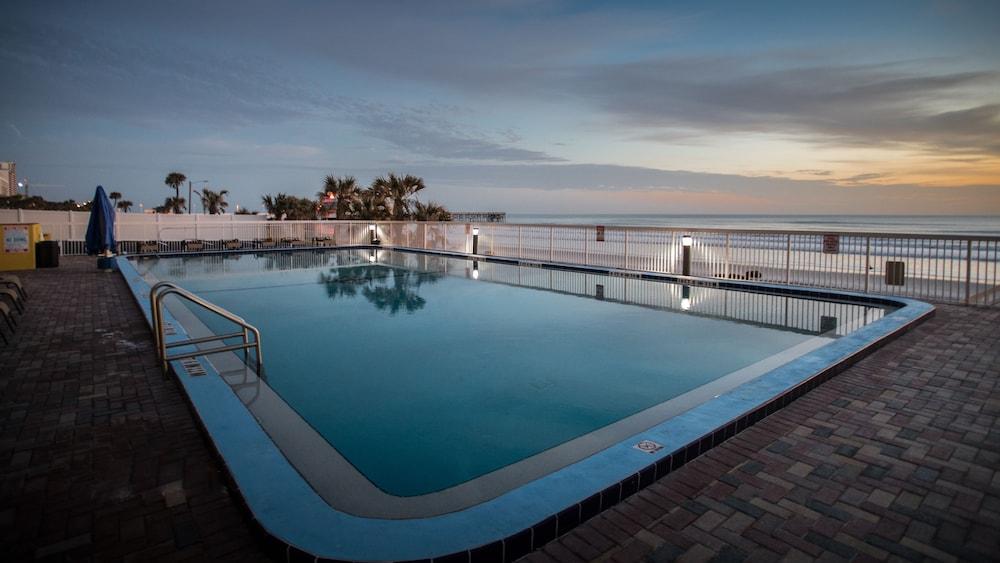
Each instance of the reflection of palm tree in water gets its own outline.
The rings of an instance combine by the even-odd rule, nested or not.
[[[320,273],[320,282],[325,284],[328,296],[332,299],[340,297],[352,298],[357,296],[358,292],[377,308],[393,315],[402,310],[412,314],[426,306],[426,300],[415,291],[423,284],[436,282],[443,275],[435,272],[418,272],[406,269],[382,265],[359,265],[331,269],[329,273]]]

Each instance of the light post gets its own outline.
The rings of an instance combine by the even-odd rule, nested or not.
[[[683,259],[682,274],[685,276],[691,276],[691,249],[693,242],[691,235],[682,235],[682,261]]]
[[[189,192],[189,196],[187,202],[187,213],[190,214],[193,212],[191,210],[192,204],[191,202],[193,189],[192,186],[193,183],[206,184],[209,182],[206,180],[195,181],[193,182],[189,180],[188,182]]]
[[[377,229],[377,225],[374,223],[369,224],[370,238],[370,243],[373,245],[378,244]]]
[[[472,254],[477,255],[478,253],[479,227],[473,227],[472,232],[473,237],[472,244]]]
[[[24,190],[24,194],[25,198],[29,197],[29,190],[30,186],[29,179],[26,177],[19,181],[18,182],[18,188]]]

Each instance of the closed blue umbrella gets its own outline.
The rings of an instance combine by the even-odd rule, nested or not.
[[[86,234],[85,243],[86,252],[90,255],[112,255],[116,248],[116,243],[114,231],[115,213],[114,209],[102,186],[97,186],[92,203],[91,213]]]

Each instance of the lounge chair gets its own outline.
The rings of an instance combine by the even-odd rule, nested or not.
[[[0,298],[3,298],[7,300],[16,308],[19,313],[24,314],[24,307],[23,302],[18,292],[13,289],[4,288],[0,290]]]
[[[16,325],[16,321],[11,313],[9,306],[5,302],[0,302],[0,316],[3,316],[7,326],[13,336]],[[2,329],[0,329],[0,335],[3,339],[5,344],[9,343],[9,341],[4,333]]]
[[[301,246],[305,244],[303,240],[296,237],[286,237],[281,239],[282,243],[292,247],[297,246]]]
[[[324,236],[325,237],[313,237],[312,241],[314,246],[335,246],[335,242],[332,238]]]
[[[266,238],[264,239],[258,239],[257,242],[258,247],[263,248],[274,248],[276,245],[276,241],[272,238]]]
[[[200,251],[204,250],[204,242],[200,240],[188,240],[183,242],[183,249],[186,251]]]
[[[156,253],[159,249],[159,245],[157,241],[143,241],[145,242],[140,242],[138,252],[141,253]]]
[[[26,300],[28,296],[19,277],[15,275],[0,275],[0,286],[11,288],[15,288],[21,296],[21,298]]]
[[[231,240],[227,240],[223,241],[223,246],[225,250],[238,250],[242,248],[242,242],[238,239],[233,239]]]

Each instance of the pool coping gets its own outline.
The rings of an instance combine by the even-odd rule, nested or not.
[[[337,247],[268,249],[263,252],[381,248],[464,258],[680,282],[693,285],[850,300],[902,307],[893,313],[718,397],[582,460],[476,506],[430,518],[395,520],[357,517],[331,509],[300,476],[221,377],[190,377],[178,361],[171,365],[208,436],[240,493],[254,524],[274,553],[287,559],[392,560],[511,561],[547,543],[774,412],[934,313],[933,305],[909,299],[724,280],[698,278],[607,268],[381,246],[354,245]],[[148,287],[127,256],[117,257],[118,267],[148,322],[149,318]],[[664,447],[650,455],[633,447],[641,440],[651,440]],[[185,338],[183,330],[166,311],[164,319],[174,323],[177,334],[167,337],[169,342]],[[165,253],[153,256],[193,256],[206,253]],[[210,363],[198,358],[208,374],[216,374]],[[258,250],[229,251],[235,253],[262,252]]]

